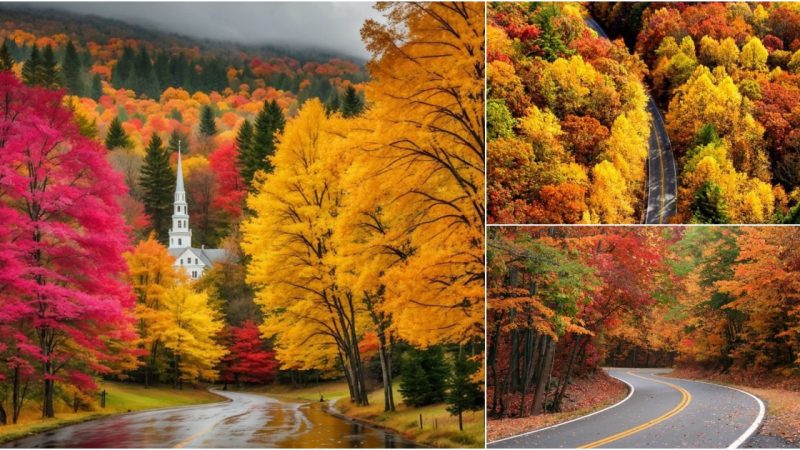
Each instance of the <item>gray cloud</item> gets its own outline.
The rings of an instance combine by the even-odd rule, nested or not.
[[[372,3],[363,2],[155,2],[43,2],[25,4],[30,7],[63,10],[80,14],[88,14],[116,19],[135,24],[194,37],[254,44],[284,45],[332,50],[360,57],[369,56],[360,38],[360,28],[367,18],[381,19],[380,14],[372,8]]]

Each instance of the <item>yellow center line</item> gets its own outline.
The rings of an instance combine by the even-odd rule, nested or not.
[[[216,425],[216,422],[210,426],[193,435],[190,436],[176,444],[173,448],[182,448],[199,438],[208,433],[214,429]]]
[[[649,428],[674,416],[684,410],[691,403],[691,394],[683,388],[677,385],[663,381],[651,379],[631,372],[626,372],[630,375],[635,376],[650,381],[666,385],[675,389],[682,394],[681,400],[673,409],[662,415],[639,425],[602,439],[583,445],[577,448],[595,448],[618,440]]]

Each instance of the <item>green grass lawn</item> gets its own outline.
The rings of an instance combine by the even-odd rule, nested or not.
[[[441,403],[418,408],[408,407],[402,403],[402,397],[399,392],[399,381],[395,378],[394,385],[396,412],[384,412],[383,393],[382,388],[369,393],[370,405],[361,407],[350,404],[347,386],[344,382],[325,382],[316,386],[293,389],[287,386],[272,386],[254,389],[255,391],[287,400],[301,400],[315,402],[319,401],[320,393],[324,394],[325,401],[336,400],[335,406],[344,415],[395,431],[407,438],[423,445],[438,447],[468,447],[483,448],[485,440],[484,410],[464,413],[464,431],[458,431],[458,418],[450,415],[446,410],[446,404]],[[421,413],[424,427],[419,428],[419,417]]]
[[[57,404],[56,418],[42,420],[38,402],[31,401],[27,402],[18,423],[12,425],[0,426],[0,443],[6,442],[29,435],[68,425],[124,412],[208,403],[222,401],[222,397],[213,394],[204,389],[194,390],[190,388],[182,390],[163,387],[153,387],[145,389],[143,386],[126,383],[110,382],[103,382],[101,388],[107,391],[106,408],[100,408],[98,404],[92,404],[91,410],[75,413],[64,403]]]

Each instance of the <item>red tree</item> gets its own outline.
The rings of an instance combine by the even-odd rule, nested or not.
[[[105,159],[106,150],[99,144],[80,135],[71,112],[61,105],[62,93],[45,89],[25,86],[8,72],[0,74],[0,203],[4,220],[0,224],[0,241],[4,246],[5,264],[12,263],[19,275],[2,289],[3,341],[11,341],[14,355],[37,369],[42,384],[43,416],[53,418],[55,383],[66,383],[82,390],[95,388],[91,375],[109,373],[115,363],[128,360],[124,345],[135,338],[131,311],[134,301],[129,286],[123,283],[121,275],[127,268],[121,254],[127,249],[126,230],[117,198],[125,193],[124,182]],[[18,331],[12,335],[8,333],[9,327]]]
[[[217,193],[212,203],[212,207],[216,209],[224,210],[234,218],[239,218],[242,214],[242,206],[247,193],[246,187],[242,179],[236,164],[238,152],[233,143],[227,143],[214,151],[209,157],[210,167],[216,175],[218,184]]]
[[[265,342],[261,339],[261,335],[257,325],[253,321],[247,320],[239,327],[231,327],[226,332],[229,353],[223,359],[221,363],[220,379],[227,387],[227,383],[267,383],[273,379],[278,367],[274,351],[268,349]]]

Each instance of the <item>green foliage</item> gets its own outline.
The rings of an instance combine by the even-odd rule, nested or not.
[[[86,96],[86,88],[82,78],[82,66],[80,58],[74,45],[70,39],[66,46],[62,66],[64,81],[68,91],[71,94],[79,96]]]
[[[348,118],[359,115],[364,109],[364,103],[360,96],[352,85],[349,85],[345,90],[344,96],[341,102],[341,109],[343,117]]]
[[[425,350],[412,349],[407,352],[402,362],[400,392],[406,404],[411,406],[418,407],[444,401],[446,396],[447,378],[449,374],[449,368],[445,359],[444,350],[440,347],[432,347]]]
[[[455,361],[452,372],[447,380],[447,388],[446,401],[448,405],[447,411],[454,415],[458,415],[459,419],[459,429],[463,431],[462,415],[464,411],[476,411],[483,408],[484,401],[484,397],[482,389],[482,384],[472,380],[474,376],[480,368],[480,363],[475,360],[468,359],[462,350],[459,353]]]
[[[695,192],[693,201],[691,206],[692,218],[692,223],[717,224],[724,224],[730,222],[727,206],[723,197],[722,192],[719,186],[713,182],[707,181]]]
[[[698,133],[696,139],[694,143],[694,147],[699,147],[707,145],[712,143],[716,143],[720,141],[720,139],[715,126],[709,123],[703,126]]]
[[[124,130],[118,117],[115,117],[110,124],[104,141],[105,145],[109,150],[113,150],[117,148],[130,148],[132,144],[129,138]]]
[[[13,69],[14,61],[9,49],[8,44],[8,40],[4,39],[2,46],[0,46],[0,71],[9,71]]]
[[[486,106],[488,139],[491,140],[501,138],[505,138],[509,139],[514,137],[514,128],[516,121],[507,107],[504,100],[500,99],[489,99]]]
[[[252,182],[257,171],[262,170],[268,173],[272,172],[273,168],[269,159],[275,152],[275,134],[282,131],[285,125],[284,115],[274,99],[272,102],[265,101],[262,109],[256,118],[252,131],[252,137],[249,145],[246,144],[249,125],[243,132],[241,128],[237,140],[237,146],[239,150],[239,166],[243,178],[248,185],[252,187]]]
[[[169,154],[177,153],[180,147],[181,153],[185,155],[189,153],[188,138],[181,133],[175,128],[170,135],[168,146]]]
[[[325,105],[325,109],[327,114],[333,114],[341,110],[341,102],[339,97],[338,90],[334,89]]]
[[[25,84],[32,85],[39,84],[41,58],[38,47],[34,44],[32,48],[30,56],[23,66],[22,71],[22,79]]]
[[[169,225],[171,217],[173,204],[173,195],[175,188],[175,176],[169,164],[169,153],[163,147],[162,139],[154,133],[146,150],[146,154],[141,171],[140,186],[143,194],[142,196],[145,212],[150,218],[152,226],[155,231],[160,242],[167,243]]]
[[[554,4],[545,4],[539,6],[534,17],[534,24],[537,25],[541,32],[539,37],[535,42],[540,48],[543,53],[546,60],[552,62],[562,56],[569,55],[573,52],[570,51],[562,40],[554,25],[553,20],[561,15],[559,8]]]
[[[785,224],[800,224],[800,202],[797,204],[788,211],[787,215],[783,218],[782,222]]]
[[[91,91],[90,94],[91,98],[97,101],[102,95],[102,83],[99,74],[95,74],[92,79]]]
[[[215,135],[217,131],[214,112],[210,105],[205,105],[202,110],[201,114],[201,118],[199,127],[200,133],[208,137]]]
[[[47,45],[44,49],[41,62],[38,67],[39,73],[37,77],[37,84],[50,88],[57,88],[62,85],[61,76],[57,61],[56,61],[53,49],[51,45]]]

